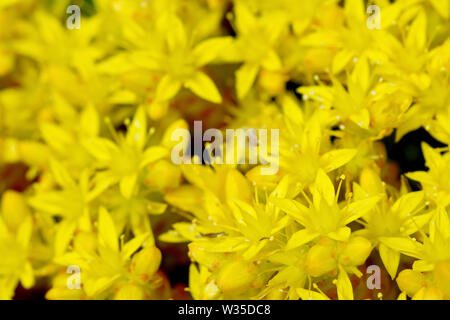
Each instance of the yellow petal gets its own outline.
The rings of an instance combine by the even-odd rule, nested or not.
[[[189,89],[193,92],[198,96],[204,99],[212,102],[217,104],[222,102],[222,98],[216,86],[212,80],[206,75],[202,72],[197,72],[190,78],[185,82],[184,86]]]
[[[340,268],[339,273],[337,281],[337,291],[339,300],[353,300],[353,290],[351,282],[346,271],[341,267]]]
[[[320,159],[322,165],[325,172],[329,172],[334,170],[348,163],[354,158],[357,153],[357,149],[340,149],[336,150],[332,150],[322,155]]]
[[[125,244],[121,250],[121,257],[123,261],[125,261],[135,252],[143,245],[143,243],[149,239],[149,235],[148,233],[144,233],[137,236],[132,239]]]
[[[396,275],[399,264],[400,258],[400,254],[399,252],[388,247],[381,243],[379,246],[379,252],[382,260],[392,279],[394,279]]]
[[[215,38],[207,39],[199,44],[195,47],[193,53],[196,58],[195,62],[197,66],[202,66],[207,64],[214,60],[221,52],[231,45],[233,38],[231,37],[217,37]]]
[[[115,251],[118,251],[118,238],[114,222],[109,213],[104,207],[101,207],[99,211],[98,225],[99,239],[103,245],[107,246]]]
[[[141,149],[144,147],[147,141],[147,122],[146,113],[143,107],[138,107],[138,108],[131,123],[128,128],[126,139],[129,144],[134,145]]]
[[[316,178],[314,185],[314,187],[318,192],[323,199],[327,202],[328,206],[332,206],[335,201],[335,192],[334,187],[330,179],[326,173],[323,170],[319,169]]]
[[[34,272],[32,267],[30,263],[26,262],[24,266],[24,270],[23,270],[21,275],[20,278],[21,283],[25,289],[29,289],[33,286],[35,282],[34,277]]]
[[[382,243],[391,248],[395,250],[397,250],[407,255],[417,258],[421,259],[421,245],[415,241],[409,238],[391,237],[381,237],[380,239],[381,243]]]
[[[426,34],[427,32],[427,20],[425,12],[420,12],[412,24],[409,30],[407,38],[405,43],[407,48],[414,50],[418,52],[422,52],[425,48],[427,40]]]
[[[20,226],[17,232],[16,239],[17,237],[17,242],[24,248],[28,248],[30,240],[32,235],[33,227],[33,222],[31,216],[27,216]]]
[[[55,237],[55,256],[58,256],[62,255],[65,251],[70,241],[71,241],[77,225],[74,221],[65,221],[63,220],[60,224],[57,230],[56,236]]]
[[[121,178],[119,185],[121,194],[127,199],[131,198],[132,195],[135,190],[137,180],[138,176],[137,174],[131,174]]]
[[[169,75],[165,75],[159,82],[156,91],[155,101],[158,102],[166,101],[171,99],[172,98],[177,94],[181,87],[181,81],[178,80]]]
[[[239,99],[244,99],[247,94],[252,86],[256,78],[259,68],[259,66],[252,64],[245,64],[236,71],[236,86],[237,94]]]
[[[288,250],[296,248],[313,240],[319,236],[319,234],[315,232],[313,232],[308,229],[302,229],[302,230],[295,232],[291,237],[288,242],[286,246],[286,250]]]
[[[142,168],[151,163],[155,162],[168,156],[169,152],[167,148],[158,146],[153,146],[146,149],[141,159],[140,166]]]
[[[298,202],[294,200],[290,199],[272,199],[271,201],[274,205],[282,210],[295,219],[301,224],[306,227],[309,223],[308,214],[309,209]]]
[[[333,74],[337,74],[341,72],[347,65],[350,61],[354,55],[354,51],[346,49],[341,49],[336,55],[333,60],[332,67],[332,72]]]
[[[225,188],[225,195],[228,203],[234,200],[240,200],[247,203],[251,203],[252,196],[252,192],[249,183],[245,177],[237,170],[234,169],[229,171],[226,177]]]
[[[185,48],[187,43],[187,38],[185,29],[182,21],[177,16],[173,15],[167,15],[165,19],[166,26],[167,30],[165,30],[167,37],[167,42],[169,49],[171,52]]]
[[[24,220],[27,217],[31,215],[31,212],[22,193],[17,192],[12,190],[8,190],[3,193],[1,204],[1,208],[2,216],[3,220],[10,229],[16,230]]]
[[[417,207],[421,204],[424,198],[424,193],[423,191],[419,191],[417,192],[411,192],[399,198],[393,205],[391,210],[400,217],[405,219],[408,215],[412,215]]]
[[[98,135],[99,131],[99,116],[97,110],[91,105],[90,105],[84,109],[81,115],[80,123],[81,129],[81,133],[86,137],[94,137]]]
[[[299,295],[302,300],[330,300],[328,297],[321,293],[315,291],[309,290],[303,288],[299,288],[295,290],[297,290],[297,294]]]

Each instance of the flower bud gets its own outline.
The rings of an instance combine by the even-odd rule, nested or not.
[[[26,163],[26,164],[39,166],[43,165],[47,163],[49,157],[48,148],[43,144],[31,141],[21,141],[19,144],[19,150],[22,161]]]
[[[222,267],[224,262],[223,260],[224,256],[222,253],[218,253],[205,251],[203,247],[197,243],[193,242],[188,245],[189,251],[189,256],[191,259],[191,261],[194,261],[206,266],[212,270],[217,270]]]
[[[450,261],[442,261],[437,263],[436,264],[434,270],[434,276],[436,280],[437,287],[442,291],[446,298],[446,299],[450,299]]]
[[[431,286],[429,287],[424,287],[416,293],[412,299],[415,300],[443,300],[443,294],[437,287]]]
[[[27,217],[31,214],[28,205],[27,205],[24,197],[19,193],[15,191],[9,190],[3,194],[1,206],[2,213],[3,215],[3,219],[8,227],[12,230],[16,230],[23,221]]]
[[[370,168],[364,168],[361,172],[360,179],[360,183],[362,188],[370,195],[375,195],[383,192],[383,186],[382,181],[377,172]]]
[[[133,256],[131,264],[131,272],[140,278],[140,280],[145,281],[149,280],[158,269],[161,262],[161,253],[159,249],[153,246],[149,246],[144,248]]]
[[[1,55],[0,64],[0,76],[3,76],[10,72],[13,69],[15,61],[15,56],[12,51],[8,50],[7,48],[2,45],[0,48],[0,57]]]
[[[415,295],[422,287],[426,285],[425,279],[422,273],[410,269],[406,269],[399,273],[397,279],[397,283],[401,291],[405,291],[407,295],[411,297]]]
[[[217,285],[223,292],[228,293],[238,294],[242,293],[247,290],[251,283],[256,277],[255,268],[252,264],[244,261],[233,261],[224,265],[220,270],[217,279]]]
[[[305,264],[306,270],[308,274],[314,277],[318,277],[327,273],[334,270],[336,267],[335,251],[332,245],[328,245],[316,244],[309,250],[307,255]]]
[[[347,244],[339,257],[339,261],[342,265],[347,266],[358,266],[363,264],[369,255],[372,249],[371,243],[366,239],[362,237],[353,237]]]
[[[285,89],[286,82],[288,78],[285,74],[277,71],[271,71],[263,69],[259,75],[258,81],[258,85],[268,93],[272,95],[276,95],[282,93]]]
[[[181,181],[181,169],[168,161],[164,160],[161,160],[149,165],[148,170],[145,176],[145,183],[148,187],[163,191],[176,188]]]
[[[216,284],[215,281],[211,281],[205,285],[203,292],[204,295],[203,298],[209,300],[217,298],[220,292],[219,293],[219,289]]]
[[[166,115],[169,105],[169,103],[167,102],[154,102],[149,105],[148,105],[147,109],[149,117],[153,120],[157,120],[161,119],[164,115]]]
[[[330,67],[332,60],[333,56],[333,52],[331,50],[322,48],[312,48],[308,49],[304,56],[303,61],[303,66],[306,72],[315,73],[323,72],[326,68]]]
[[[50,300],[80,300],[84,298],[84,292],[81,290],[71,290],[65,287],[55,287],[51,289],[45,294],[45,299]]]
[[[135,284],[131,283],[127,283],[122,286],[120,286],[117,292],[114,297],[115,300],[143,300],[144,298],[144,293],[142,289],[138,286]]]

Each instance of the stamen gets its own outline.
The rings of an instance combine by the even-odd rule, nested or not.
[[[305,199],[308,203],[311,207],[312,206],[312,202],[306,194],[304,190],[301,190],[301,194],[303,195]]]
[[[346,177],[344,176],[346,175],[342,175],[338,178],[340,179],[338,186],[337,191],[335,195],[335,201],[337,204],[338,200],[340,193],[342,184]]]
[[[314,282],[313,287],[323,295],[326,296],[322,290],[320,289],[316,283],[315,284]]]

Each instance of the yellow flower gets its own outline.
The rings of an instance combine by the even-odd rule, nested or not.
[[[109,213],[104,208],[100,208],[98,222],[97,246],[94,252],[84,251],[72,251],[56,259],[57,263],[67,266],[72,265],[76,265],[80,267],[81,271],[81,280],[83,289],[88,298],[103,298],[112,297],[114,290],[114,286],[117,285],[117,290],[116,299],[144,297],[144,295],[149,294],[160,285],[159,278],[154,276],[159,266],[161,255],[158,249],[153,246],[148,233],[139,235],[124,244],[123,239],[119,246],[119,237],[116,231],[115,225]],[[131,286],[136,286],[136,290],[142,293],[138,294]],[[141,246],[145,247],[138,251]]]
[[[242,66],[236,71],[236,89],[238,98],[243,100],[252,87],[260,69],[263,68],[270,71],[279,71],[282,67],[282,63],[276,49],[277,43],[281,34],[285,31],[287,24],[286,14],[282,10],[267,11],[263,11],[263,15],[257,16],[249,9],[244,1],[236,1],[234,11],[234,26],[237,31],[238,36],[231,48],[223,53],[224,59],[231,62],[244,62]]]
[[[92,176],[88,169],[83,170],[78,179],[74,180],[64,166],[56,160],[50,160],[50,167],[53,180],[61,190],[50,190],[41,192],[34,195],[29,199],[29,203],[34,209],[52,216],[62,217],[62,221],[57,226],[54,242],[54,246],[56,256],[60,255],[64,253],[76,229],[80,228],[87,231],[91,229],[91,223],[89,203],[95,199],[100,193],[104,191],[104,186],[92,182]]]
[[[423,200],[424,196],[424,191],[405,193],[394,201],[385,197],[371,210],[366,213],[359,222],[364,225],[365,229],[354,232],[354,234],[362,235],[378,244],[378,249],[382,260],[392,279],[394,279],[400,262],[400,252],[387,246],[379,241],[381,239],[385,240],[391,237],[407,237],[421,229],[431,219],[433,212],[431,211],[423,213],[423,210],[426,205]],[[361,187],[355,183],[353,187],[353,192],[356,199],[363,199],[367,196],[386,192],[381,180],[377,174],[371,170],[365,169],[361,175]]]
[[[220,103],[222,99],[216,86],[212,80],[202,71],[202,67],[214,61],[220,52],[230,44],[231,40],[229,37],[219,37],[206,39],[194,45],[195,38],[191,37],[194,32],[186,29],[183,23],[177,16],[166,13],[160,17],[156,23],[157,30],[161,33],[152,39],[155,43],[150,51],[144,50],[136,50],[136,52],[132,53],[130,59],[136,66],[160,73],[162,76],[156,88],[155,99],[155,103],[161,103],[169,100],[174,97],[183,86],[189,89],[203,99],[216,103]],[[124,63],[126,63],[126,59],[124,56]]]
[[[32,287],[35,281],[33,268],[31,264],[29,247],[33,229],[33,225],[32,218],[28,215],[17,228],[16,232],[9,231],[7,224],[4,222],[3,217],[0,217],[0,253],[3,257],[0,263],[0,299],[10,299],[13,297],[15,289],[19,281],[23,287],[28,289]]]
[[[350,162],[357,153],[357,149],[347,148],[343,149],[333,148],[329,145],[329,136],[325,130],[326,126],[331,124],[333,120],[328,113],[314,112],[310,115],[306,114],[292,98],[285,98],[282,103],[286,128],[282,131],[280,139],[280,169],[284,172],[292,175],[296,178],[298,182],[306,186],[312,183],[316,177],[318,171],[322,170],[328,173]]]
[[[447,179],[450,155],[447,151],[442,155],[439,149],[434,149],[425,143],[422,143],[422,148],[426,166],[430,170],[426,171],[419,171],[407,173],[406,176],[409,178],[420,182],[428,198],[432,200],[437,204],[446,207],[450,202],[450,181]]]
[[[390,248],[397,250],[404,254],[419,259],[413,262],[413,270],[423,272],[428,272],[434,270],[435,266],[443,261],[450,260],[450,222],[447,211],[443,207],[438,207],[437,211],[429,224],[429,235],[422,234],[422,243],[415,239],[398,237],[384,237],[380,239],[381,242]]]
[[[120,191],[123,196],[128,199],[135,193],[138,185],[139,174],[143,168],[149,164],[167,156],[169,153],[167,149],[163,147],[155,146],[145,148],[148,140],[147,121],[145,112],[143,107],[139,107],[131,123],[128,128],[126,136],[114,133],[115,143],[105,138],[98,138],[96,137],[88,139],[84,145],[88,150],[97,160],[97,167],[106,170],[97,173],[95,180],[102,184],[105,188],[119,182]]]
[[[315,182],[310,188],[313,198],[312,202],[309,198],[306,198],[308,207],[298,201],[289,199],[278,199],[273,203],[297,221],[303,228],[292,235],[287,244],[288,249],[296,248],[317,238],[322,235],[338,241],[346,241],[350,238],[351,231],[347,224],[359,218],[372,209],[380,199],[379,195],[370,197],[360,200],[352,201],[341,207],[337,203],[338,196],[330,179],[323,170],[319,170]]]

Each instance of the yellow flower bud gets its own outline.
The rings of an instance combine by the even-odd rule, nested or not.
[[[397,283],[401,291],[405,291],[407,295],[411,297],[415,295],[422,287],[426,285],[425,279],[422,273],[410,269],[406,269],[399,273],[397,279]]]
[[[221,8],[227,4],[227,0],[208,0],[206,1],[210,9],[216,9]]]
[[[138,286],[135,284],[131,283],[127,283],[119,287],[118,291],[117,292],[114,297],[115,300],[143,300],[144,298],[144,293],[142,289]]]
[[[159,249],[153,246],[148,247],[144,248],[133,256],[131,263],[131,272],[137,276],[138,276],[140,280],[145,281],[149,280],[158,269],[161,262],[161,253]]]
[[[220,292],[219,293],[219,289],[214,281],[211,281],[207,284],[206,284],[203,291],[204,295],[203,299],[213,299],[217,297]]]
[[[378,173],[376,173],[373,169],[369,168],[364,168],[361,173],[360,178],[360,183],[362,188],[370,195],[375,195],[383,192],[383,187],[381,179]]]
[[[333,59],[333,51],[327,48],[312,48],[307,51],[303,59],[303,63],[305,70],[310,73],[315,73],[322,72],[331,65],[332,57]]]
[[[336,268],[336,264],[335,251],[332,245],[315,244],[309,251],[306,258],[305,267],[308,274],[314,277],[318,277],[332,271]]]
[[[276,95],[284,92],[285,88],[286,82],[288,78],[284,73],[276,71],[271,71],[263,69],[259,75],[258,81],[258,85],[271,95]]]
[[[450,261],[442,261],[437,263],[436,264],[434,270],[434,275],[436,284],[438,288],[442,291],[446,298],[446,299],[450,299]]]
[[[169,107],[169,106],[168,102],[154,102],[149,105],[148,105],[147,109],[149,117],[153,120],[158,120],[160,119],[166,114]]]
[[[244,261],[233,261],[226,264],[221,268],[217,277],[217,285],[223,292],[227,293],[238,294],[242,293],[247,290],[249,286],[256,277],[255,268],[252,264]]]
[[[0,161],[2,162],[11,163],[20,161],[20,156],[18,147],[19,143],[20,142],[16,139],[8,138],[0,138],[0,148],[3,152],[0,152]]]
[[[148,187],[155,188],[162,191],[178,187],[181,180],[181,170],[179,166],[174,165],[168,161],[164,160],[161,160],[149,165],[146,175],[145,179],[145,183]]]
[[[205,251],[203,247],[197,243],[193,242],[188,245],[189,251],[189,255],[192,261],[194,261],[206,266],[212,270],[217,270],[223,266],[224,260],[223,262],[224,255],[221,253],[217,253]]]
[[[372,249],[371,243],[366,239],[362,237],[353,237],[346,245],[341,254],[339,258],[339,262],[343,265],[348,266],[358,266],[363,264],[369,255]]]
[[[30,215],[31,213],[27,204],[23,196],[19,193],[15,191],[9,190],[3,194],[1,208],[3,216],[3,219],[8,227],[12,230],[16,230],[26,217]]]
[[[82,290],[72,290],[65,287],[57,287],[51,289],[45,294],[45,298],[48,300],[80,300],[84,298],[85,298],[84,293]]]
[[[2,46],[0,48],[0,76],[3,76],[10,72],[13,68],[14,67],[15,57],[13,53],[5,48],[6,47]]]
[[[48,162],[49,157],[48,148],[44,145],[40,143],[36,142],[28,141],[21,141],[19,144],[19,150],[21,159],[27,164],[41,166]]]
[[[443,300],[443,293],[437,288],[433,286],[429,287],[425,287],[420,290],[416,293],[412,299],[415,300]]]
[[[286,291],[283,290],[278,288],[274,288],[276,289],[271,290],[266,297],[267,300],[284,300],[286,296]]]

